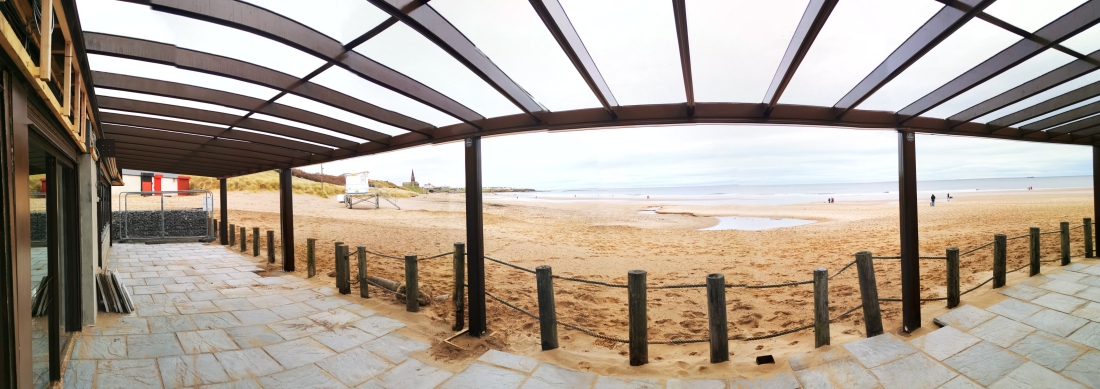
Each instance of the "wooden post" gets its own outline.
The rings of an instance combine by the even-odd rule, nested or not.
[[[947,308],[954,308],[959,305],[961,296],[960,291],[960,272],[959,251],[957,247],[948,247],[946,251],[947,304]]]
[[[710,348],[710,363],[716,363],[725,362],[729,360],[728,322],[727,317],[725,280],[724,275],[715,273],[707,275],[706,280],[706,284],[708,308]]]
[[[1006,235],[1002,234],[995,234],[994,246],[993,271],[993,288],[999,288],[1004,286],[1006,282],[1007,263],[1006,246],[1007,242]]]
[[[409,312],[419,312],[418,273],[418,263],[417,256],[413,254],[406,254],[405,256],[406,306],[406,310]]]
[[[217,237],[220,236],[218,232],[218,219],[214,218],[215,219],[212,219],[214,225],[212,230],[213,232],[213,236]]]
[[[830,344],[830,324],[828,294],[828,270],[824,268],[818,268],[813,271],[814,299],[814,322],[815,348],[821,347]]]
[[[554,293],[552,279],[552,270],[550,266],[543,265],[536,268],[537,293],[540,327],[540,338],[543,351],[555,349],[559,347],[557,328],[557,320]]]
[[[220,211],[219,209],[220,217],[220,222],[218,228],[221,245],[228,245],[228,232],[226,231],[228,228],[228,188],[227,179],[219,179],[220,192],[219,197]]]
[[[640,366],[648,363],[648,353],[646,301],[647,297],[646,282],[646,270],[629,270],[628,275],[628,305],[629,327],[629,358],[631,366]]]
[[[1061,234],[1060,232],[1061,242],[1061,265],[1065,266],[1070,264],[1070,251],[1069,228],[1069,222],[1061,222],[1060,225]]]
[[[872,254],[868,251],[862,251],[856,254],[856,264],[860,288],[863,312],[864,312],[865,331],[867,338],[883,334],[883,328],[875,275],[873,265]]]
[[[274,237],[274,230],[267,230],[267,254],[269,263],[275,263]]]
[[[240,241],[240,250],[242,253],[246,252],[246,243],[247,239],[246,232],[246,228],[244,227],[240,227],[240,231],[239,235]]]
[[[1040,273],[1041,270],[1040,265],[1040,227],[1030,227],[1030,263],[1029,276],[1034,276]]]
[[[358,246],[357,249],[358,265],[359,269],[358,274],[358,282],[360,290],[360,296],[363,298],[369,298],[369,291],[367,282],[365,281],[367,276],[367,263],[366,250],[365,246]]]
[[[350,284],[349,273],[350,267],[348,261],[349,252],[347,246],[341,244],[337,249],[336,260],[337,286],[340,294],[350,294]]]
[[[236,229],[235,224],[230,224],[229,227],[229,245],[231,246],[236,244]]]
[[[253,227],[253,253],[254,257],[258,257],[260,254],[260,229],[257,227]]]
[[[1083,221],[1084,224],[1083,229],[1084,236],[1085,258],[1093,258],[1093,245],[1092,222],[1092,218],[1084,218]]]
[[[457,241],[454,245],[454,251],[453,266],[455,277],[453,299],[455,310],[455,324],[453,328],[454,331],[461,331],[465,326],[465,319],[464,315],[465,309],[465,272],[466,268],[465,261],[465,244]]]
[[[307,278],[311,278],[315,276],[316,271],[315,264],[315,252],[316,238],[307,238]]]

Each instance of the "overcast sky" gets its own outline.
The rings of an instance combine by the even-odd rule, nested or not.
[[[897,178],[896,133],[883,131],[780,126],[727,126],[709,125],[540,133],[491,138],[484,141],[484,185],[550,188],[890,181]],[[696,101],[760,102],[809,0],[688,0],[687,7]],[[671,5],[668,0],[560,0],[620,105],[681,103],[685,101]],[[429,4],[461,30],[477,47],[548,110],[559,111],[600,106],[526,0],[434,0]],[[837,6],[780,102],[832,106],[943,5],[933,0],[843,0]],[[319,59],[250,33],[154,11],[147,6],[112,0],[77,0],[84,30],[137,37],[245,60],[299,77],[324,64]],[[918,137],[918,171],[921,179],[940,179],[1091,174],[1091,151],[1086,147],[938,136]],[[354,50],[446,94],[488,118],[521,112],[448,54],[400,22]],[[898,110],[1019,40],[1015,35],[980,20],[972,20],[860,106],[864,109]],[[414,168],[421,183],[463,185],[462,145],[453,142],[326,164],[326,174],[370,170],[373,177],[401,183]],[[305,6],[297,0],[251,0],[247,1],[296,20],[341,42],[349,42],[388,17],[364,0],[325,0],[326,7]],[[90,64],[96,70],[169,80],[266,99],[278,91],[235,80],[131,60],[90,55]],[[313,82],[438,126],[457,123],[452,117],[334,67],[317,76]],[[1073,60],[1070,55],[1052,51],[1039,55],[924,114],[944,118]],[[1084,2],[1080,0],[999,0],[986,12],[1032,32]],[[405,131],[290,94],[277,101],[394,135]],[[1100,79],[1098,71],[978,119],[991,120]],[[97,94],[169,103],[242,115],[244,110],[97,88]],[[1062,44],[1085,54],[1100,49],[1100,27],[1091,28]],[[332,134],[322,129],[263,115],[254,117]]]

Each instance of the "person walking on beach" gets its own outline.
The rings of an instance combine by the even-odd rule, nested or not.
[[[935,206],[936,195],[935,197],[934,193],[931,197],[931,206]]]

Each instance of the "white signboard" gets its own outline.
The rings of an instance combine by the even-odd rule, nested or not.
[[[370,193],[370,189],[368,177],[368,172],[363,172],[359,173],[346,175],[345,193],[350,194],[365,194]]]

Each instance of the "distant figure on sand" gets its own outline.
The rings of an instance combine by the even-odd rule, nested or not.
[[[936,195],[935,197],[934,193],[931,197],[931,206],[935,206]]]

